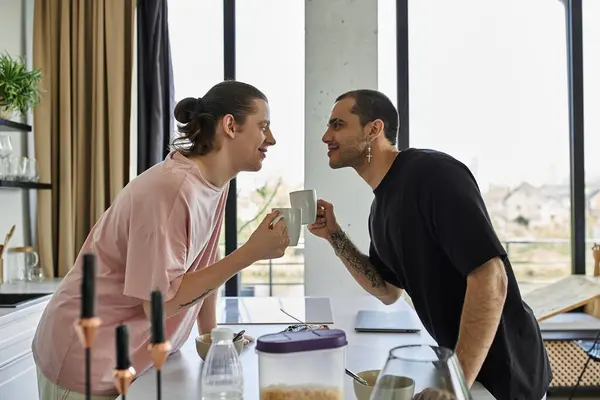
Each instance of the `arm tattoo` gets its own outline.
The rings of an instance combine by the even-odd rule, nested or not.
[[[180,304],[179,309],[192,305],[198,301],[208,296],[213,290],[214,289],[209,289],[197,297],[187,302]]]
[[[369,280],[373,288],[385,287],[385,282],[377,271],[370,262],[368,257],[360,252],[343,231],[339,232],[332,232],[330,236],[332,245],[336,254],[339,257],[345,259],[350,267],[357,273],[364,276],[368,280]]]

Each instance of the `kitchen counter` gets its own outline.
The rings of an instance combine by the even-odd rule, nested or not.
[[[60,279],[53,279],[37,283],[29,282],[7,283],[0,285],[0,294],[45,294],[35,299],[24,302],[20,307],[8,308],[0,308],[0,390],[2,399],[10,399],[17,398],[25,400],[38,398],[35,367],[31,351],[31,346],[34,335],[41,316],[50,298],[60,284]]]
[[[346,350],[346,367],[355,372],[373,369],[379,369],[383,367],[391,348],[405,344],[425,343],[434,344],[433,340],[424,329],[418,333],[358,333],[354,331],[354,321],[357,311],[362,309],[377,310],[407,310],[418,320],[415,312],[403,301],[398,301],[395,305],[386,307],[370,296],[331,298],[334,323],[330,327],[345,330],[349,344]],[[195,344],[195,330],[180,351],[170,356],[162,371],[162,380],[163,398],[183,400],[196,400],[201,398],[201,381],[202,361],[196,353]],[[240,359],[243,365],[245,381],[244,400],[259,399],[258,384],[258,362],[253,343],[241,353]],[[156,371],[152,368],[142,374],[133,382],[127,395],[128,400],[144,400],[156,398]],[[281,331],[286,325],[275,324],[243,325],[224,325],[235,331],[245,329],[248,335],[255,337],[270,333]],[[488,400],[493,398],[489,392],[479,385],[472,389],[473,400]],[[345,399],[355,399],[352,378],[345,376]],[[299,298],[297,302],[304,302],[305,298]]]
[[[301,298],[289,297],[219,297],[217,307],[217,323],[221,325],[268,325],[295,324],[299,321],[310,324],[333,324],[333,318],[330,299],[326,297],[307,297]]]
[[[28,282],[24,281],[22,282],[4,283],[0,284],[0,293],[54,293],[59,286],[62,281],[59,277],[54,279],[49,279],[39,282]]]
[[[0,327],[15,319],[20,315],[27,314],[35,311],[38,304],[43,304],[45,305],[60,284],[61,280],[59,279],[51,279],[40,282],[24,282],[6,283],[0,284],[0,294],[47,294],[47,296],[41,297],[28,303],[22,307],[14,308],[0,308]]]

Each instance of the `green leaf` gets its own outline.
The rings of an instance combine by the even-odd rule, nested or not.
[[[10,111],[17,111],[24,114],[31,108],[39,104],[40,98],[40,92],[38,85],[42,77],[41,71],[38,69],[28,71],[24,60],[20,58],[13,58],[6,52],[0,55],[0,107]]]

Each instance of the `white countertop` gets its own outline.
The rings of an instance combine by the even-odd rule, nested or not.
[[[334,323],[330,300],[326,297],[306,297],[302,298],[290,297],[221,297],[217,305],[217,323],[221,325],[233,325],[282,324],[296,324],[300,321],[309,324],[330,324]],[[285,314],[282,309],[289,315]]]
[[[434,344],[433,340],[424,329],[419,333],[392,334],[388,333],[358,333],[354,331],[354,321],[357,311],[361,309],[380,310],[407,310],[414,314],[414,310],[401,300],[392,306],[386,307],[371,296],[357,296],[353,297],[331,299],[334,323],[330,327],[345,330],[349,344],[346,350],[346,367],[355,372],[373,369],[379,369],[383,367],[391,348],[401,345],[420,343]],[[180,351],[170,356],[162,371],[163,398],[182,400],[201,400],[201,381],[202,361],[196,353],[195,344],[196,330]],[[243,365],[245,381],[244,400],[259,399],[258,382],[258,361],[253,344],[242,352],[240,357]],[[152,368],[135,379],[127,395],[128,400],[144,400],[156,398],[156,371]],[[245,329],[247,334],[255,337],[280,331],[287,325],[272,325],[260,324],[258,325],[226,325],[237,331]],[[486,390],[480,386],[471,390],[474,400],[494,399]],[[345,399],[355,399],[352,378],[345,376]],[[298,303],[304,302],[305,298],[297,298]],[[292,302],[292,298],[286,298],[286,302]]]
[[[6,283],[0,284],[0,294],[29,294],[34,293],[47,294],[49,295],[39,299],[36,301],[32,301],[30,305],[17,308],[0,308],[0,325],[11,323],[16,318],[20,315],[24,315],[36,311],[29,309],[34,306],[37,308],[40,303],[45,305],[60,284],[61,279],[51,279],[40,282],[24,282]]]
[[[57,278],[53,279],[49,279],[39,282],[26,282],[28,281],[13,282],[9,283],[7,282],[0,284],[0,293],[46,293],[50,294],[54,293],[59,286],[63,279]]]

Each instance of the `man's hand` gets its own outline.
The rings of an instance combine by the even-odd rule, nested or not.
[[[496,257],[473,271],[467,278],[467,286],[460,325],[456,354],[463,371],[469,389],[473,385],[495,337],[506,298],[507,288],[507,277],[504,264],[500,258]]]
[[[317,200],[317,214],[316,221],[313,223],[308,225],[308,230],[316,236],[331,242],[331,234],[342,230],[336,220],[333,205],[321,199]]]
[[[273,211],[265,216],[263,220],[242,247],[249,249],[257,260],[263,260],[281,258],[285,253],[286,248],[288,247],[290,242],[285,221],[281,219],[276,222],[275,221],[279,215],[279,211]]]

